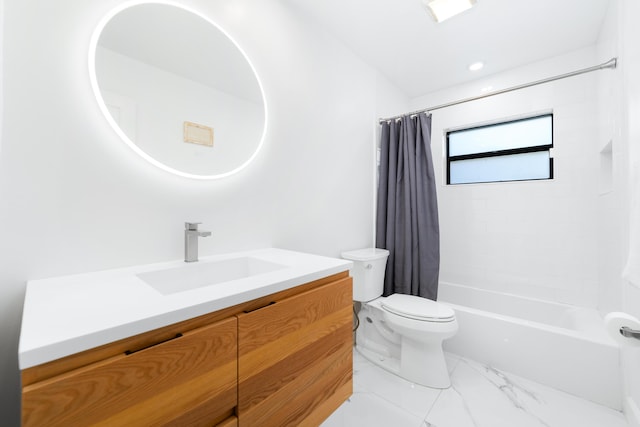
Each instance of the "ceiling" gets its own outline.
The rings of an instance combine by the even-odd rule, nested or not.
[[[284,1],[324,27],[366,62],[377,69],[411,98],[554,56],[592,45],[596,42],[610,0],[478,0],[474,8],[437,25],[420,0],[286,0]],[[467,66],[476,61],[483,61],[485,66],[482,70],[471,73]]]

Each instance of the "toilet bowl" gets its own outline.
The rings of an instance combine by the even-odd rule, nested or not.
[[[354,300],[362,304],[358,315],[359,325],[356,335],[356,349],[366,358],[385,369],[417,384],[435,388],[448,388],[451,384],[442,348],[443,340],[452,337],[458,331],[458,324],[453,309],[445,304],[412,295],[393,294],[387,297],[382,297],[384,282],[384,272],[389,251],[381,249],[370,248],[342,253],[343,258],[353,261],[354,265],[352,271]]]

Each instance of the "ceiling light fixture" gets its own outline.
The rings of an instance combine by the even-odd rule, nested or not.
[[[422,0],[424,4],[437,22],[439,23],[471,8],[476,2],[476,0]]]
[[[485,65],[481,62],[476,62],[474,63],[473,63],[468,67],[470,71],[477,71],[483,68],[484,66]]]

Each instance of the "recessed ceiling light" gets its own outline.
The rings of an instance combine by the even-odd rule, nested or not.
[[[471,8],[476,2],[476,0],[423,0],[423,2],[434,18],[439,23]]]
[[[474,63],[473,63],[468,67],[470,71],[477,71],[483,68],[484,66],[485,65],[481,62],[476,62]]]

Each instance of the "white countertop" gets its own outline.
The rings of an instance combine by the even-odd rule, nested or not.
[[[239,253],[201,257],[199,263],[203,263],[241,256],[248,256],[285,265],[282,269],[258,275],[168,295],[163,295],[135,275],[141,273],[177,267],[188,268],[193,264],[176,261],[31,281],[27,283],[19,348],[19,369],[25,369],[85,350],[195,317],[281,291],[349,269],[353,263],[345,260],[270,248]]]

